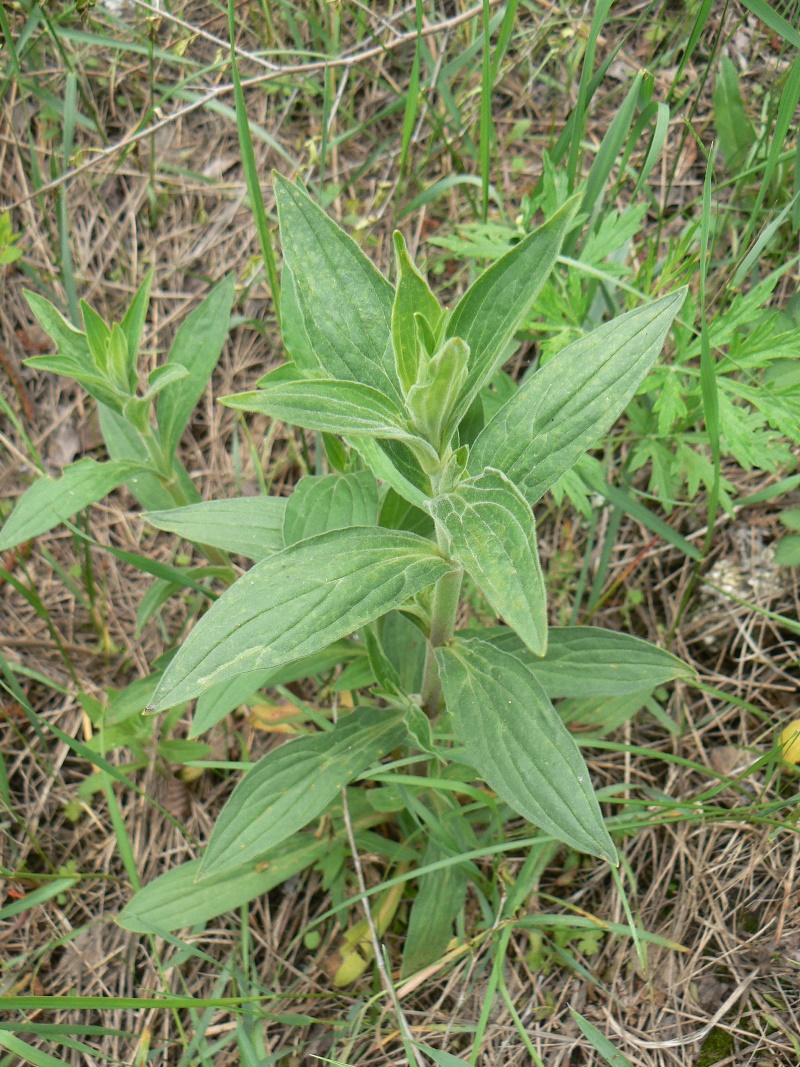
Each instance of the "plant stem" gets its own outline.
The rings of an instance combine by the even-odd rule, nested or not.
[[[433,602],[431,624],[422,684],[422,706],[429,718],[434,718],[438,711],[442,694],[442,688],[435,656],[435,648],[448,642],[453,636],[464,570],[458,569],[443,576],[436,584]]]

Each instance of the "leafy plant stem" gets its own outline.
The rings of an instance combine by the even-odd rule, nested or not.
[[[442,696],[442,688],[435,656],[435,648],[446,643],[453,637],[463,575],[463,571],[459,569],[442,576],[436,584],[433,601],[430,630],[422,683],[422,707],[431,719],[437,714]]]

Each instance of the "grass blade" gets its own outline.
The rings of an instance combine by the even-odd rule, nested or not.
[[[422,35],[422,0],[416,0],[416,24],[417,38],[415,48],[415,52],[406,99],[401,138],[401,151],[398,166],[398,176],[402,175],[404,169],[418,111]]]

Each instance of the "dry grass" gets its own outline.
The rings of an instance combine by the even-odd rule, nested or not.
[[[643,804],[644,827],[627,839],[625,858],[636,883],[627,885],[642,928],[682,947],[649,946],[643,969],[629,937],[566,947],[591,981],[556,957],[536,960],[526,932],[511,933],[504,973],[510,1000],[546,1067],[596,1063],[568,1013],[572,1005],[610,1036],[637,1067],[701,1063],[693,1034],[713,1019],[733,1036],[733,1046],[717,1063],[795,1066],[800,1061],[800,887],[797,836],[769,821],[771,803],[792,794],[793,782],[771,762],[748,774],[750,762],[771,750],[775,726],[796,708],[798,644],[766,617],[707,588],[678,625],[673,649],[697,667],[701,680],[736,700],[677,685],[665,709],[681,729],[671,732],[642,714],[611,737],[648,751],[587,750],[597,786],[623,783]],[[157,269],[146,350],[153,363],[208,283],[234,271],[243,323],[232,331],[212,384],[183,441],[183,458],[205,499],[257,490],[256,456],[275,492],[292,485],[304,471],[299,443],[279,425],[249,423],[252,450],[233,412],[212,399],[249,386],[282,356],[246,197],[235,124],[209,107],[190,110],[134,142],[130,136],[148,105],[147,56],[71,42],[108,142],[133,141],[128,154],[105,152],[96,134],[80,131],[79,170],[66,187],[78,291],[102,311],[117,315],[150,263]],[[184,937],[197,950],[137,937],[112,920],[132,893],[109,811],[99,793],[73,823],[77,787],[92,771],[87,761],[45,731],[40,738],[21,708],[4,693],[0,736],[13,810],[0,815],[0,861],[14,876],[5,880],[6,903],[70,863],[82,880],[61,896],[0,924],[1,990],[53,995],[145,996],[156,989],[207,997],[239,984],[243,935],[238,917],[215,919],[202,933]],[[98,697],[148,671],[184,618],[182,601],[136,636],[136,609],[151,579],[101,551],[91,551],[96,597],[85,603],[80,576],[70,569],[82,564],[70,532],[58,531],[3,563],[21,581],[38,591],[45,614],[7,584],[0,585],[0,649],[64,688],[59,692],[31,679],[24,691],[43,724],[85,741],[92,734],[77,689]],[[397,184],[401,108],[384,114],[407,85],[412,43],[341,68],[329,103],[327,185],[342,189],[329,208],[387,270],[395,218],[421,188],[459,168],[476,172],[465,147],[476,136],[479,70],[464,70],[457,81],[463,124],[459,137],[439,132],[444,105],[433,96],[423,102],[411,158],[412,179]],[[0,298],[0,343],[8,376],[1,384],[51,472],[81,455],[99,454],[100,437],[84,394],[62,379],[35,374],[21,367],[44,343],[28,312],[21,290],[32,283],[62,295],[53,193],[36,194],[30,162],[60,165],[42,99],[13,82],[0,110],[0,201],[13,205],[27,273],[6,269]],[[369,973],[353,989],[333,991],[323,967],[338,928],[329,922],[314,950],[301,939],[305,927],[332,905],[316,871],[294,880],[249,906],[247,954],[271,1012],[313,1014],[315,1025],[266,1024],[263,1032],[269,1054],[285,1053],[293,1066],[330,1054],[360,1065],[402,1061],[396,1022]],[[539,174],[543,151],[575,103],[576,36],[586,32],[580,8],[521,5],[519,32],[495,95],[498,149],[493,176],[511,205]],[[142,793],[117,793],[136,867],[143,882],[198,853],[231,786],[207,773],[189,787],[162,761],[135,777]],[[662,641],[677,618],[690,566],[675,550],[628,519],[620,529],[606,579],[609,595],[594,621]],[[431,1044],[467,1054],[480,1015],[496,950],[472,893],[466,909],[467,950],[402,998],[414,1034]],[[289,171],[291,158],[306,181],[318,181],[323,112],[319,72],[285,78],[247,92],[251,118],[282,150],[256,139],[257,165]],[[777,531],[773,502],[740,511],[735,520],[722,518],[714,541],[715,582],[768,610],[797,618],[798,582],[775,569],[767,547]],[[609,873],[589,861],[573,868],[562,851],[540,880],[527,913],[581,910],[603,922],[625,923],[621,900]],[[153,1063],[178,1063],[182,1052],[177,1015],[165,1011],[81,1011],[63,1017],[140,1036],[89,1038],[114,1062],[132,1063],[148,1032]],[[697,198],[703,179],[693,141],[677,121],[651,186],[667,224]],[[102,544],[138,548],[170,563],[177,549],[171,537],[153,535],[124,490],[91,511],[91,533]],[[551,509],[540,534],[543,557],[565,574],[554,601],[569,604],[586,531],[566,511]],[[498,996],[491,1010],[478,1063],[506,1067],[531,1062],[506,1002]],[[730,49],[756,82],[771,66],[769,35],[716,5]],[[424,254],[426,237],[470,215],[459,186],[402,220],[413,247]],[[0,497],[12,499],[33,475],[24,439],[0,416]],[[441,4],[446,32],[427,38],[441,68],[461,54],[479,30],[461,4]],[[364,51],[370,36],[355,41],[357,9],[374,35],[392,42],[391,5],[348,5],[340,28],[340,50]],[[211,737],[216,758],[236,758],[239,739],[255,754],[272,743],[238,716]],[[225,18],[216,7],[194,0],[172,7],[188,25],[225,40]],[[610,85],[653,58],[653,45],[642,27],[624,41]],[[525,857],[512,851],[480,862],[485,878],[498,885],[515,876]],[[643,9],[640,3],[621,3],[601,40],[601,55],[611,48]],[[64,80],[63,61],[51,47],[42,52],[41,86],[58,95]],[[208,1044],[231,1035],[237,1022],[230,1012],[210,1010],[201,1021]],[[188,37],[165,17],[150,25],[163,53]],[[276,11],[271,48],[279,52],[291,43],[275,7],[252,14],[258,28],[270,39],[263,12]],[[679,510],[669,519],[686,536],[703,538],[701,512]],[[220,45],[199,35],[186,48],[192,62],[213,64]],[[755,492],[771,479],[733,469],[728,475],[742,493]],[[695,132],[707,142],[710,104],[701,92],[693,114]],[[177,86],[180,70],[165,59],[154,63],[154,84]],[[598,143],[618,101],[613,93],[593,120],[592,139]],[[150,9],[140,3],[123,9],[141,41]],[[691,804],[722,777],[742,777],[694,810]],[[531,119],[524,144],[508,145],[505,136],[520,118]],[[219,1067],[242,1061],[234,1042],[213,1055]],[[341,5],[312,5],[331,33]],[[208,93],[228,77],[221,66],[199,82]],[[58,1055],[74,1064],[94,1062],[83,1051],[61,1048]],[[387,875],[380,860],[364,862],[371,885]],[[464,283],[443,258],[439,285]],[[242,61],[244,77],[263,71],[263,63]],[[181,1011],[181,1025],[190,1036],[199,1024]],[[243,33],[238,44],[253,51],[264,46]],[[394,963],[400,958],[398,937],[387,938]],[[189,101],[163,103],[166,117]],[[665,817],[664,798],[675,798],[673,817]],[[657,66],[665,87],[674,68]]]

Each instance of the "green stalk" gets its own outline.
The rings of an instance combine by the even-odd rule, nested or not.
[[[442,695],[442,688],[435,656],[435,649],[446,643],[453,637],[463,575],[463,570],[457,569],[439,579],[435,588],[432,611],[431,624],[422,684],[422,706],[429,718],[434,718],[438,712]]]

